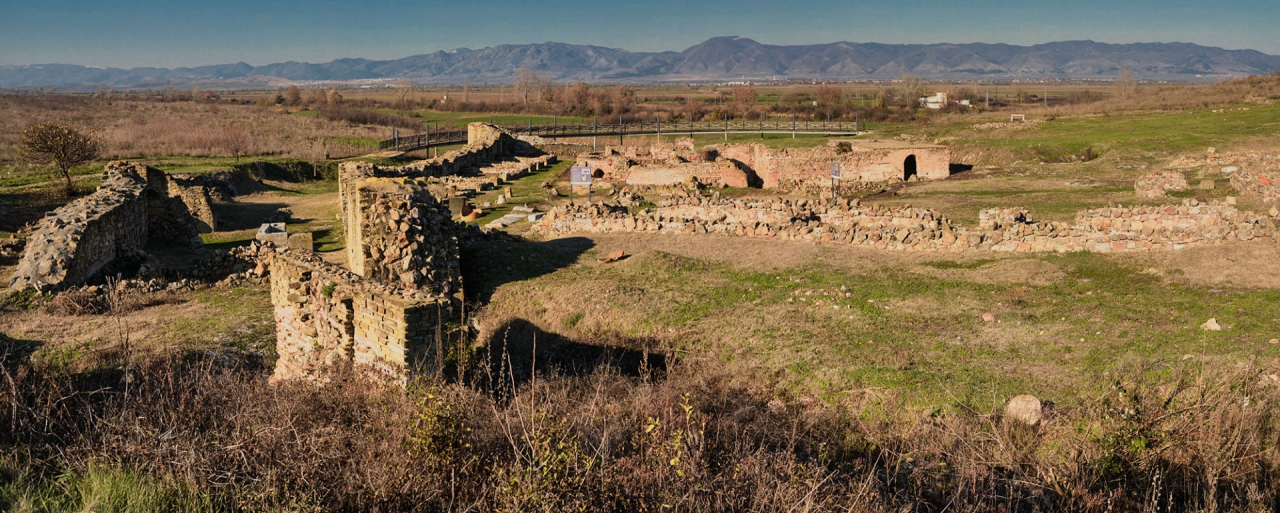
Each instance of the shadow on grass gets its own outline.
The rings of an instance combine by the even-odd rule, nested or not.
[[[218,232],[254,229],[259,227],[278,212],[282,208],[286,208],[288,204],[281,202],[260,203],[222,202],[216,202],[211,206],[218,221]]]
[[[468,300],[472,302],[487,303],[495,290],[503,284],[531,279],[554,272],[575,263],[580,255],[594,247],[594,242],[584,237],[570,237],[541,242],[513,241],[488,241],[472,244],[461,249],[461,264]]]
[[[40,341],[13,339],[0,332],[0,368],[10,371],[16,369],[19,365],[28,364],[32,354],[45,344]]]
[[[500,398],[511,397],[512,392],[528,382],[536,375],[582,377],[607,369],[627,377],[650,379],[661,379],[665,376],[668,364],[666,355],[659,351],[657,341],[645,339],[631,339],[607,341],[600,344],[585,343],[543,330],[525,319],[513,319],[494,331],[475,353],[470,366],[473,370],[465,380],[485,388]]]

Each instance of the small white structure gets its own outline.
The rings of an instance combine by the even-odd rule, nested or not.
[[[945,92],[936,92],[933,96],[923,97],[920,98],[920,105],[930,109],[940,109],[944,107],[949,103],[948,98],[948,94]]]

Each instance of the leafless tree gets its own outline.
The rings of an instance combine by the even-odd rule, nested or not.
[[[826,106],[830,106],[838,104],[843,100],[844,94],[842,89],[838,86],[828,85],[818,85],[816,92],[816,98],[820,105]]]
[[[1136,88],[1136,80],[1134,79],[1132,70],[1126,67],[1121,69],[1118,77],[1116,81],[1116,93],[1118,97],[1127,98],[1135,92]]]
[[[749,109],[754,106],[758,99],[758,92],[754,87],[750,86],[733,87],[732,94],[735,102],[741,105],[744,110]]]
[[[394,82],[393,85],[399,97],[399,104],[401,109],[407,109],[410,96],[414,91],[415,86],[412,80],[406,79],[401,79]]]
[[[909,106],[915,106],[924,94],[924,82],[918,77],[909,73],[905,73],[900,77],[902,96],[901,101],[905,103]]]
[[[524,68],[517,70],[516,85],[516,94],[520,96],[523,104],[527,105],[531,94],[537,99],[544,80],[531,70]]]
[[[237,163],[240,157],[247,152],[251,137],[248,131],[239,126],[232,125],[223,130],[221,145],[231,153]]]
[[[101,153],[102,145],[99,139],[88,133],[83,133],[70,126],[56,123],[44,123],[31,125],[25,128],[21,136],[18,152],[21,158],[28,163],[55,165],[66,180],[66,193],[69,197],[74,192],[70,172],[73,167],[93,160]]]

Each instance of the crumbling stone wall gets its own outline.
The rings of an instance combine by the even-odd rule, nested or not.
[[[763,188],[776,188],[788,182],[802,185],[808,182],[823,184],[830,182],[830,169],[832,161],[841,164],[842,180],[870,182],[903,181],[908,179],[906,166],[909,159],[914,160],[915,168],[914,179],[944,179],[950,175],[950,150],[943,146],[853,141],[832,141],[827,146],[810,148],[788,148],[774,149],[758,143],[716,145],[719,155],[742,163],[761,178]]]
[[[10,286],[15,290],[34,288],[45,291],[81,284],[95,276],[109,264],[125,258],[141,258],[143,245],[149,240],[162,240],[199,245],[199,237],[184,204],[149,185],[147,178],[158,182],[164,179],[163,172],[125,161],[113,161],[105,167],[101,186],[94,193],[74,201],[46,215],[29,238]]]
[[[1171,170],[1157,170],[1141,177],[1135,183],[1135,191],[1139,198],[1148,199],[1165,198],[1167,191],[1182,191],[1188,188],[1187,180],[1182,172]]]
[[[452,221],[446,206],[441,204],[424,189],[402,179],[369,178],[357,184],[350,204],[354,215],[349,214],[347,248],[351,270],[361,276],[440,294],[452,294],[461,290],[456,223]]]
[[[279,357],[271,380],[308,379],[323,382],[334,368],[353,364],[363,369],[372,369],[388,377],[404,379],[410,370],[430,370],[437,368],[441,323],[452,315],[450,302],[437,296],[425,296],[419,291],[364,279],[344,269],[305,252],[286,251],[272,254],[268,259],[271,277],[271,294],[277,326],[277,352]]]
[[[668,185],[697,181],[704,184],[795,190],[811,187],[830,188],[831,162],[840,163],[845,182],[886,182],[927,179],[942,179],[950,176],[950,151],[941,146],[892,142],[835,141],[824,147],[774,149],[759,143],[715,145],[698,152],[691,139],[680,139],[673,143],[642,146],[607,147],[604,151],[580,154],[576,161],[597,171],[597,179],[617,185]]]
[[[1081,212],[1074,223],[1034,221],[1024,208],[989,209],[980,212],[978,228],[959,227],[936,211],[908,207],[862,206],[856,201],[838,200],[833,206],[804,199],[726,200],[694,197],[664,200],[654,209],[631,213],[626,208],[598,205],[555,208],[534,225],[531,231],[551,238],[572,233],[642,232],[668,234],[720,234],[863,245],[889,250],[963,251],[969,250],[1018,252],[1087,250],[1098,252],[1144,251],[1182,248],[1274,236],[1276,227],[1270,218],[1240,211],[1228,205],[1201,205],[1191,199],[1180,206],[1143,207],[1094,209]]]
[[[464,228],[453,221],[447,207],[432,194],[432,187],[461,185],[444,181],[464,176],[490,182],[548,165],[554,158],[539,156],[520,158],[514,153],[523,151],[509,134],[487,124],[471,124],[467,148],[430,161],[402,167],[381,167],[366,163],[345,163],[339,166],[339,199],[344,218],[348,270],[340,268],[302,252],[287,250],[272,258],[272,296],[276,311],[279,362],[273,379],[324,379],[328,369],[340,365],[354,365],[400,379],[405,379],[410,371],[436,365],[442,325],[453,318],[454,308],[463,301],[458,238]]]
[[[1268,169],[1262,165],[1244,166],[1231,173],[1230,182],[1232,186],[1244,194],[1258,196],[1263,202],[1274,202],[1280,199],[1280,161],[1274,168]]]

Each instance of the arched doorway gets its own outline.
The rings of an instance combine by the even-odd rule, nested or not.
[[[595,178],[602,178],[604,177],[604,173],[602,169],[595,169],[592,173],[592,177]]]
[[[915,155],[910,155],[905,158],[903,167],[904,171],[903,181],[909,181],[913,176],[917,176],[917,164]]]

